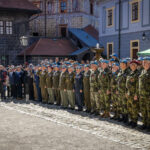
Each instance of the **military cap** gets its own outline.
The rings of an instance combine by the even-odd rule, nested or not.
[[[124,58],[128,61],[127,62],[131,61],[131,58],[127,57],[129,58]]]
[[[150,57],[144,57],[143,60],[147,60],[150,61]]]
[[[76,69],[81,69],[81,66],[77,66]]]
[[[138,60],[139,61],[143,61],[143,57],[139,57]]]
[[[100,58],[99,61],[100,62],[104,59],[102,58]]]
[[[115,61],[115,60],[116,59],[112,58],[111,57],[110,62]]]
[[[61,66],[57,65],[54,65],[54,68],[59,68]]]
[[[118,63],[113,63],[112,66],[120,66],[120,64]]]
[[[132,64],[134,64],[132,63],[139,65],[139,62],[137,60],[133,60],[129,63]]]
[[[68,68],[74,68],[73,65],[69,65]]]
[[[102,63],[104,63],[108,64],[109,62],[109,61],[104,59],[103,61],[102,59]]]
[[[96,61],[91,61],[90,65],[91,64],[98,65],[98,62]]]
[[[87,64],[83,66],[86,68],[87,67],[91,67],[89,66],[91,65]]]
[[[68,67],[66,65],[61,65],[63,66],[60,68],[65,69]]]
[[[120,63],[124,63],[127,64],[127,60],[126,59],[122,59],[121,58]]]
[[[113,54],[109,56],[113,57],[114,55],[114,57],[118,57],[116,53],[113,53]]]

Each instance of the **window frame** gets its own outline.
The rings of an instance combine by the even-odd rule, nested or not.
[[[59,0],[60,9],[60,13],[67,13],[67,0]],[[65,1],[66,5],[66,9],[62,12],[62,8],[61,3],[63,2],[64,3]]]
[[[5,31],[4,21],[2,20],[0,20],[0,23],[1,21],[3,25],[0,25],[0,35],[4,35],[5,34],[4,30]],[[1,27],[3,31],[3,33],[1,33],[1,32]]]
[[[140,4],[141,0],[134,0],[130,2],[131,8],[131,23],[136,23],[140,21]],[[137,20],[133,20],[133,5],[134,3],[138,3],[138,19]]]
[[[133,59],[133,49],[138,49],[138,53],[140,49],[140,40],[130,40],[130,58]],[[134,42],[138,42],[138,46],[137,47],[133,47],[132,45]]]
[[[106,9],[107,11],[106,15],[107,19],[106,18],[107,22],[107,28],[113,27],[114,25],[114,8],[116,7],[111,7],[113,8],[108,8]],[[109,21],[108,16],[109,18],[108,14],[110,13],[108,13],[111,9],[112,11],[112,24],[110,25],[108,25],[108,19]]]
[[[110,57],[109,50],[109,45],[112,45],[112,54],[114,51],[114,42],[108,42],[107,45],[107,59],[111,58]]]
[[[5,33],[6,35],[12,35],[13,34],[13,22],[11,20],[7,20],[5,21]],[[7,23],[11,23],[11,25],[7,25]],[[9,33],[7,33],[7,29],[9,29]],[[11,30],[10,30],[11,29]],[[11,32],[10,32],[11,31]]]

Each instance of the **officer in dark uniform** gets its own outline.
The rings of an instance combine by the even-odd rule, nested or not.
[[[78,107],[78,111],[82,111],[83,109],[83,76],[81,72],[81,66],[77,66],[76,69],[75,84],[75,95],[76,103]]]

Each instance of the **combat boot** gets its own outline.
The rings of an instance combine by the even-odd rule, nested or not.
[[[131,128],[132,127],[133,128],[137,127],[137,123],[136,122],[132,122]]]
[[[105,118],[110,118],[110,113],[108,112],[105,113]]]
[[[100,116],[103,118],[105,118],[106,112],[105,112]]]

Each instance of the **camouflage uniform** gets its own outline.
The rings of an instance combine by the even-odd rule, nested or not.
[[[47,91],[49,96],[48,101],[48,103],[53,104],[54,104],[54,92],[52,88],[53,86],[53,72],[48,72],[50,73],[47,73],[46,79],[46,83]]]
[[[90,94],[90,71],[86,71],[88,72],[84,72],[83,79],[83,84],[84,98],[85,105],[87,109],[88,112],[92,111],[91,110]]]
[[[100,94],[100,98],[101,110],[104,110],[106,115],[107,114],[108,114],[109,111],[110,113],[110,95],[106,92],[109,91],[110,91],[110,80],[111,72],[109,68],[105,68],[105,70],[102,70],[99,75],[98,78],[99,86],[100,92],[101,90]]]
[[[127,75],[129,74],[128,69],[123,70],[125,71],[121,70],[120,71],[117,78],[118,91],[119,95],[118,94],[119,109],[120,114],[122,114],[124,120],[126,123],[128,119],[127,115],[128,113],[127,106],[127,99],[125,94],[127,93],[126,83]]]
[[[60,72],[58,71],[54,71],[52,80],[53,80],[52,84],[54,95],[54,97],[58,106],[59,104],[60,106],[61,100],[59,87],[59,84]]]
[[[133,123],[137,123],[139,110],[139,102],[138,100],[134,100],[134,96],[138,96],[138,83],[139,71],[137,70],[133,71],[135,72],[131,71],[130,73],[127,77],[126,83],[127,93],[127,105],[128,113],[129,117]]]
[[[67,85],[66,84],[66,78],[67,72],[61,72],[60,76],[59,85],[60,92],[61,98],[61,103],[63,107],[68,107],[68,102],[67,95],[67,91],[65,90]]]
[[[48,95],[46,87],[46,79],[47,73],[48,72],[44,71],[39,73],[40,81],[40,85],[42,97],[42,102],[47,103],[48,101]]]
[[[111,92],[112,107],[112,111],[114,112],[114,118],[116,118],[116,120],[119,116],[119,108],[118,99],[117,90],[118,92],[117,85],[117,76],[119,71],[112,73],[110,82]]]
[[[99,73],[97,69],[96,71],[92,71],[90,75],[90,92],[91,106],[91,111],[94,112],[99,113],[100,109],[99,92],[98,94],[98,75]]]
[[[73,110],[75,107],[75,98],[74,87],[74,83],[75,73],[73,72],[69,73],[67,73],[66,78],[66,85],[67,93],[67,97],[69,104]]]
[[[150,127],[150,69],[146,71],[146,69],[145,71],[144,69],[139,77],[139,88],[140,104],[140,112],[141,110],[143,124],[148,127]]]

